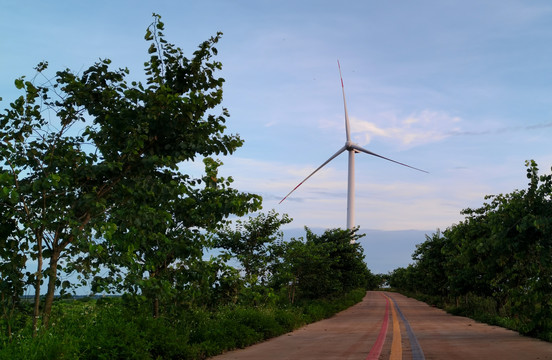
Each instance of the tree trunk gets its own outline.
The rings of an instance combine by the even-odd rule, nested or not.
[[[56,284],[57,276],[57,268],[59,260],[60,254],[60,249],[56,247],[53,250],[52,255],[50,259],[50,265],[48,273],[48,278],[49,278],[47,291],[45,301],[43,313],[43,324],[46,328],[48,325],[50,316],[53,303]]]
[[[37,336],[38,325],[38,321],[40,314],[40,291],[42,276],[42,268],[43,264],[42,251],[42,236],[40,233],[37,237],[37,269],[35,283],[34,309],[33,312],[33,337]]]
[[[293,304],[294,304],[296,288],[296,282],[297,278],[295,278],[288,287],[288,299],[292,305]]]

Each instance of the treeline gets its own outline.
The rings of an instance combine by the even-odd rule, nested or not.
[[[220,257],[237,261],[242,272],[241,276],[235,276],[238,286],[243,288],[246,294],[251,294],[248,303],[266,302],[257,297],[262,295],[266,299],[274,298],[284,299],[288,303],[293,304],[297,301],[311,300],[331,297],[358,289],[371,289],[379,287],[379,278],[369,271],[364,260],[363,250],[357,240],[365,235],[357,235],[355,230],[331,229],[318,236],[307,228],[305,238],[283,240],[283,235],[279,230],[280,226],[291,221],[286,215],[281,217],[272,210],[267,214],[261,214],[246,221],[238,221],[234,227],[227,226],[215,235],[214,246],[225,250]]]
[[[241,192],[232,187],[232,178],[219,177],[218,170],[222,163],[214,157],[231,154],[244,143],[240,136],[225,133],[228,111],[221,106],[223,78],[215,76],[223,65],[215,59],[220,33],[201,44],[189,59],[178,46],[166,42],[160,17],[156,14],[146,32],[149,60],[144,63],[144,81],[128,80],[129,69],[111,69],[110,60],[104,59],[78,74],[66,69],[47,77],[47,62],[39,63],[32,79],[18,78],[14,84],[22,93],[0,116],[0,300],[2,307],[0,326],[0,343],[13,350],[15,342],[34,337],[36,346],[62,326],[64,315],[56,311],[55,294],[71,294],[77,287],[88,286],[93,293],[124,294],[116,309],[130,309],[123,322],[133,323],[131,314],[156,319],[168,329],[175,329],[196,311],[212,311],[224,306],[263,307],[307,306],[305,302],[338,297],[357,289],[375,286],[375,278],[366,267],[360,246],[350,242],[358,238],[354,231],[335,229],[318,236],[307,229],[305,238],[283,242],[279,227],[292,221],[272,211],[232,224],[229,218],[259,212],[263,200],[258,195]],[[203,175],[191,175],[192,162],[203,158]],[[63,355],[65,337],[53,344],[53,354]],[[30,303],[20,300],[29,289],[35,296]],[[80,358],[97,358],[93,349],[87,349]],[[207,259],[205,253],[219,248],[217,255]],[[153,358],[171,357],[159,353],[147,352]],[[191,334],[178,333],[175,337],[185,338]]]
[[[278,233],[273,231],[286,217],[279,218],[275,212],[269,212],[240,223],[232,230],[228,227],[216,236],[218,242],[228,242],[228,235],[232,235],[232,246],[240,244],[242,250],[229,250],[218,256],[202,262],[204,266],[190,268],[187,275],[196,279],[187,283],[185,289],[177,288],[175,283],[163,299],[154,301],[155,318],[151,313],[152,301],[140,294],[128,292],[118,297],[73,300],[60,298],[53,302],[50,325],[41,327],[33,338],[30,317],[32,313],[25,302],[19,302],[13,312],[1,320],[0,359],[203,359],[231,349],[248,346],[265,339],[283,334],[308,323],[326,318],[360,301],[368,288],[377,288],[379,278],[371,274],[365,265],[361,248],[349,242],[358,238],[353,231],[334,229],[317,236],[306,228],[306,237],[284,242]],[[237,261],[234,267],[226,263],[230,257]]]
[[[413,255],[414,263],[405,268],[398,268],[391,273],[388,280],[390,286],[415,295],[423,295],[455,311],[518,330],[523,333],[539,336],[552,341],[552,175],[539,175],[538,165],[533,161],[526,161],[527,177],[529,181],[527,189],[514,191],[508,194],[486,196],[486,201],[481,208],[463,210],[464,220],[442,232],[438,231],[430,236],[426,236],[426,241],[418,246]]]

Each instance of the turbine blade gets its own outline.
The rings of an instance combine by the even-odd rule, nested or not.
[[[346,141],[349,142],[351,141],[350,134],[350,127],[346,102],[344,87],[343,79],[342,78],[342,74],[339,61],[338,59],[338,65],[340,76],[341,81],[343,98],[344,106],[345,121],[346,135]]]
[[[313,175],[317,172],[323,167],[343,152],[347,150],[347,146],[344,146],[332,156],[315,170],[310,174],[303,180],[292,190],[278,203],[280,204],[300,186]]]
[[[378,157],[398,164],[412,169],[420,171],[425,173],[429,173],[429,172],[409,165],[402,163],[386,157],[380,155],[363,148],[355,144],[353,144],[349,147],[360,152],[364,152],[364,153]]]

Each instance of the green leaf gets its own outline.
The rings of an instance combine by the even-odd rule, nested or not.
[[[19,200],[19,194],[16,190],[12,190],[10,193],[10,200],[12,204],[16,204]]]
[[[22,77],[15,80],[15,85],[17,89],[22,89],[24,86],[24,77]]]
[[[145,37],[145,40],[149,41],[153,39],[152,33],[149,28],[147,30],[144,39]]]

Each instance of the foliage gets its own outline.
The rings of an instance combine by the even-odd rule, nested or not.
[[[278,213],[273,210],[267,214],[261,213],[255,217],[250,217],[247,221],[237,220],[234,230],[229,226],[218,232],[214,241],[214,246],[225,250],[226,254],[237,259],[243,268],[246,283],[250,285],[265,284],[270,276],[270,266],[273,262],[275,258],[275,247],[278,240],[282,241],[283,233],[279,230],[282,225],[289,224],[292,220],[285,214],[280,218]]]
[[[0,207],[2,211],[2,229],[15,224],[8,236],[3,236],[1,241],[11,241],[13,255],[20,254],[17,262],[20,271],[28,258],[38,261],[37,271],[27,276],[27,281],[35,284],[35,320],[38,316],[40,286],[44,278],[49,279],[42,321],[47,325],[56,288],[67,289],[72,284],[58,280],[58,272],[76,270],[85,277],[107,267],[110,271],[109,277],[97,281],[98,289],[104,290],[121,280],[124,289],[145,295],[154,302],[171,296],[171,288],[178,280],[175,274],[200,257],[203,243],[201,229],[208,231],[217,227],[230,214],[243,215],[260,207],[260,196],[241,193],[230,187],[232,179],[217,178],[216,170],[221,163],[207,157],[220,154],[232,154],[243,142],[238,136],[224,134],[228,110],[221,108],[223,79],[215,76],[222,64],[213,60],[220,33],[201,44],[190,59],[185,57],[181,49],[167,42],[163,36],[164,25],[154,13],[154,21],[147,30],[145,38],[149,43],[150,60],[145,63],[146,82],[127,81],[128,69],[110,70],[110,60],[101,60],[78,75],[65,69],[43,84],[18,78],[14,85],[25,92],[0,117],[0,137],[3,143],[0,153]],[[205,157],[206,176],[197,180],[179,172],[182,162],[194,160],[198,156]],[[40,75],[48,68],[45,62],[36,67]],[[13,280],[21,275],[5,270]],[[207,113],[220,108],[221,115]],[[48,262],[43,270],[43,260]]]
[[[0,301],[2,308],[0,323],[0,359],[198,359],[286,332],[308,321],[319,320],[360,301],[366,289],[378,283],[365,264],[360,245],[350,243],[359,238],[355,230],[332,229],[319,236],[306,229],[306,238],[285,242],[279,228],[292,220],[273,211],[241,221],[232,230],[228,217],[245,215],[261,209],[261,197],[233,189],[233,179],[219,176],[220,161],[215,156],[231,154],[244,143],[240,136],[225,133],[228,111],[221,106],[223,79],[216,76],[222,65],[215,59],[220,33],[201,44],[189,59],[182,50],[166,41],[160,16],[155,14],[144,38],[148,43],[149,60],[144,64],[145,82],[128,80],[129,69],[111,69],[109,59],[101,60],[79,74],[66,69],[48,78],[46,61],[36,67],[37,74],[30,82],[21,76],[14,85],[23,92],[0,116]],[[123,295],[115,300],[73,302],[55,301],[54,293],[64,295],[90,280],[93,293],[116,292]],[[196,178],[186,173],[187,165],[201,157],[205,173]],[[204,252],[214,245],[224,250],[223,254],[206,260]],[[28,285],[34,287],[34,300],[28,303],[21,297]],[[61,274],[76,273],[78,281],[60,279]],[[232,268],[230,258],[237,259],[242,269]],[[40,290],[47,281],[47,291],[42,300]],[[28,268],[30,263],[37,264],[32,273]]]
[[[224,250],[222,258],[227,259],[236,258],[241,266],[243,284],[236,303],[258,305],[278,302],[282,304],[294,303],[298,301],[328,298],[359,288],[373,288],[378,286],[378,280],[367,268],[361,246],[356,242],[361,236],[356,234],[356,230],[329,229],[321,235],[316,235],[306,227],[306,239],[292,239],[284,242],[280,227],[292,221],[285,215],[281,216],[273,210],[266,214],[261,213],[244,221],[238,220],[234,228],[227,226],[216,234],[213,245]]]
[[[0,337],[0,359],[83,359],[202,359],[239,347],[243,347],[293,330],[309,322],[330,316],[360,301],[366,292],[360,289],[330,300],[318,300],[314,302],[305,302],[298,306],[284,308],[271,306],[257,307],[231,305],[219,308],[215,311],[200,309],[187,310],[170,316],[162,316],[156,319],[150,317],[148,309],[128,307],[121,298],[103,299],[96,301],[59,301],[54,304],[50,328],[40,333],[36,338],[32,338],[30,328],[25,328],[16,333],[17,341],[7,343],[5,337]]]
[[[359,243],[351,243],[351,239],[357,241],[361,236],[356,234],[356,229],[352,230],[333,229],[327,230],[320,236],[306,228],[306,239],[293,239],[288,242],[280,244],[280,262],[275,265],[275,275],[272,280],[274,288],[287,288],[289,301],[293,303],[298,299],[315,299],[333,296],[337,294],[344,293],[360,287],[367,288],[369,280],[372,276],[365,263],[362,249]]]
[[[552,226],[552,175],[539,175],[538,166],[534,161],[526,161],[528,189],[516,190],[511,193],[487,196],[481,208],[464,210],[465,220],[450,227],[441,234],[437,232],[418,247],[413,257],[416,263],[405,269],[396,269],[390,276],[390,285],[401,290],[437,297],[475,314],[480,318],[482,312],[492,317],[513,318],[519,331],[536,334],[552,334]],[[492,310],[488,304],[493,304]]]
[[[8,338],[11,338],[13,329],[18,316],[21,312],[16,310],[21,310],[21,303],[20,299],[24,292],[26,284],[24,271],[27,259],[24,251],[25,245],[20,244],[11,236],[17,230],[14,222],[8,219],[4,219],[0,224],[0,303],[2,310],[1,316],[5,324],[5,331]],[[1,212],[6,214],[5,207]],[[0,207],[4,206],[0,201]]]
[[[59,284],[56,275],[61,268],[60,259],[63,250],[73,254],[81,250],[80,243],[90,235],[90,222],[93,217],[101,217],[105,209],[104,202],[96,200],[94,184],[87,182],[88,168],[95,161],[96,156],[83,150],[84,137],[80,135],[69,135],[69,130],[74,124],[83,120],[81,112],[64,111],[64,99],[54,99],[49,95],[52,90],[57,98],[59,82],[51,86],[36,86],[22,77],[15,81],[16,87],[25,92],[0,115],[0,137],[4,145],[0,148],[0,199],[2,214],[2,229],[11,226],[11,231],[3,236],[3,240],[8,242],[7,247],[15,258],[20,274],[28,258],[38,261],[37,271],[33,274],[27,274],[27,282],[34,283],[36,295],[35,319],[37,318],[39,289],[44,275],[49,278],[47,301],[45,305],[45,324],[50,310],[54,287]],[[60,118],[58,124],[51,124],[48,119],[48,111],[57,112]],[[43,258],[50,258],[50,265],[43,274],[42,267]],[[40,73],[46,69],[47,64],[43,63],[36,68]],[[13,269],[2,273],[7,274],[15,275]],[[10,258],[10,254],[3,253],[2,258]]]

